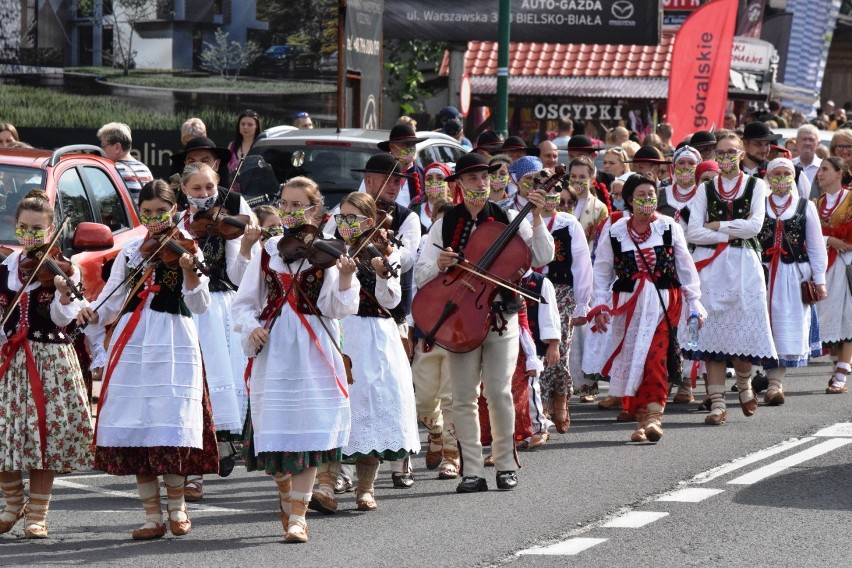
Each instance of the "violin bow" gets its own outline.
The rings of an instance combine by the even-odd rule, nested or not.
[[[233,191],[233,187],[236,182],[241,169],[245,160],[245,157],[241,157],[230,184],[226,193],[222,199],[222,203],[219,209],[213,219],[214,224],[218,221],[223,209],[226,205],[227,199]],[[208,233],[201,248],[205,250],[212,235],[208,230]],[[217,190],[217,198],[218,196],[218,188]]]
[[[45,252],[39,260],[35,268],[15,296],[12,302],[6,310],[6,312],[0,324],[0,330],[2,330],[13,312],[17,307],[26,290],[32,283],[37,273],[48,259],[48,255]],[[48,251],[55,246],[62,234],[70,219],[66,217],[47,245],[46,250]]]
[[[353,257],[357,257],[365,246],[371,241],[373,236],[380,228],[380,226],[390,214],[389,212],[384,209],[379,208],[379,200],[391,178],[394,177],[394,173],[392,172],[388,174],[374,199],[377,207],[383,216],[381,222],[377,219],[374,226],[360,239],[359,245],[351,256]]]

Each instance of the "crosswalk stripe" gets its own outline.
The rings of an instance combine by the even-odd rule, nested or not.
[[[690,482],[703,484],[742,468],[767,458],[784,452],[790,449],[813,441],[815,437],[808,437],[804,438],[788,440],[781,443],[737,459],[730,463],[709,470],[699,474],[694,477]]]
[[[665,517],[670,514],[666,512],[637,511],[632,511],[615,518],[602,525],[602,527],[609,528],[639,528]]]
[[[517,552],[516,555],[575,555],[592,547],[607,541],[609,539],[603,538],[592,538],[576,537],[552,545],[541,547],[535,547]]]
[[[685,488],[660,496],[657,501],[692,503],[697,503],[709,498],[725,491],[720,489],[692,488]]]
[[[749,485],[785,470],[789,468],[852,443],[852,439],[846,438],[832,438],[783,459],[760,468],[742,476],[736,478],[728,482],[728,484],[743,485]]]

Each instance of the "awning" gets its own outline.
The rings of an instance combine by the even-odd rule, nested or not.
[[[509,77],[509,93],[515,96],[557,96],[590,97],[629,99],[666,99],[668,94],[668,78],[629,78],[607,77]],[[470,79],[472,93],[483,95],[496,94],[496,77],[475,76]]]

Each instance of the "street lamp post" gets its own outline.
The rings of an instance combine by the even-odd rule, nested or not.
[[[510,12],[511,0],[500,0],[498,18],[498,51],[497,74],[497,102],[495,122],[495,131],[504,138],[508,135],[508,77],[510,30]]]

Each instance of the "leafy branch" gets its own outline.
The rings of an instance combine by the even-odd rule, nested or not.
[[[404,114],[410,114],[425,110],[424,100],[434,95],[434,92],[425,86],[426,78],[424,72],[438,72],[446,47],[445,43],[419,40],[386,40],[385,45],[385,52],[387,56],[385,62],[386,75],[388,87],[387,92],[391,99],[400,104],[401,109]]]

